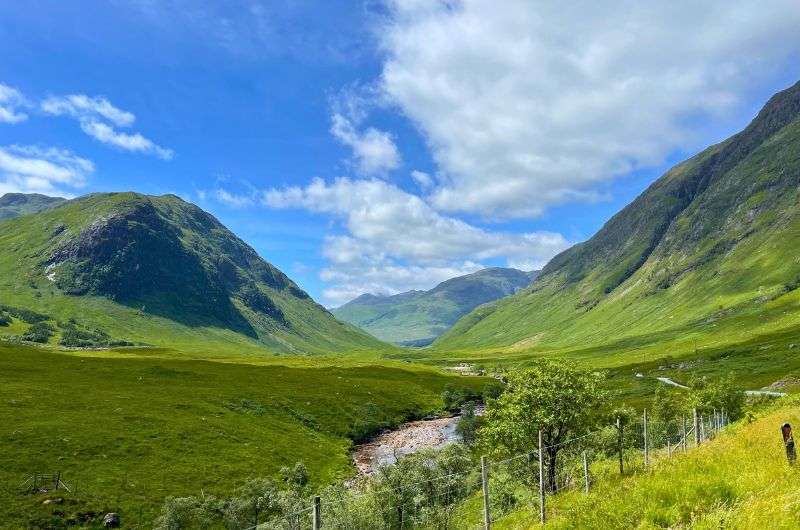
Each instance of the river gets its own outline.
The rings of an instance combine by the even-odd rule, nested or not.
[[[353,453],[353,461],[360,475],[370,475],[381,466],[390,465],[394,463],[400,458],[425,449],[437,449],[458,441],[460,437],[456,432],[456,427],[461,418],[460,414],[456,416],[408,422],[393,430],[385,431],[369,442],[358,445]],[[481,406],[475,409],[478,415],[484,413]]]

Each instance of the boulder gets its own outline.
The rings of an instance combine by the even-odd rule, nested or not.
[[[103,526],[107,528],[119,528],[121,523],[119,514],[115,513],[107,513],[103,518]]]

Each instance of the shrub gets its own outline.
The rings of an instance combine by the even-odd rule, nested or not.
[[[30,328],[21,336],[22,340],[40,343],[47,343],[54,333],[54,330],[53,326],[46,322],[36,322],[30,326]]]

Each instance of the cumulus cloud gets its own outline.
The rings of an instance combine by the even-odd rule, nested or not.
[[[385,93],[422,131],[441,170],[430,198],[434,207],[446,211],[461,211],[491,216],[536,216],[553,204],[597,199],[601,184],[635,168],[661,162],[674,149],[695,149],[702,140],[691,135],[690,119],[735,109],[741,95],[780,70],[788,58],[800,52],[800,5],[794,0],[774,0],[763,3],[734,0],[683,1],[655,3],[505,0],[500,10],[494,0],[387,0],[390,15],[378,33],[386,57],[380,81]]]
[[[64,149],[12,145],[0,148],[0,194],[11,192],[29,193],[34,192],[72,197],[72,191],[85,186],[87,177],[95,170],[92,162]]]
[[[116,130],[114,126],[125,128],[132,126],[136,116],[115,106],[104,97],[92,97],[82,94],[73,95],[49,97],[41,102],[41,110],[48,114],[58,116],[69,116],[77,120],[84,132],[102,143],[128,151],[154,155],[165,160],[171,159],[174,154],[172,150],[161,147],[139,133],[127,133]]]
[[[347,233],[327,236],[322,253],[331,265],[322,272],[322,279],[334,284],[322,294],[328,303],[343,303],[353,293],[373,292],[392,293],[413,288],[429,288],[447,278],[481,269],[481,260],[505,259],[509,262],[524,263],[532,268],[539,267],[569,244],[560,234],[545,231],[522,234],[489,231],[455,218],[442,215],[420,198],[382,180],[360,180],[340,178],[331,182],[315,179],[305,187],[291,187],[265,191],[262,202],[273,208],[301,208],[314,212],[328,214],[342,221]]]
[[[363,175],[379,175],[395,169],[400,166],[400,154],[390,133],[369,127],[362,131],[359,131],[353,121],[341,114],[335,113],[332,118],[331,132],[335,138],[352,149],[357,169]]]
[[[28,118],[27,114],[18,110],[29,105],[23,95],[15,88],[0,83],[0,123],[7,123],[12,124],[24,121]]]

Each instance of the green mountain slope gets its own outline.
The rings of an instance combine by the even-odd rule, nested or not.
[[[422,346],[429,344],[460,318],[478,306],[512,294],[530,284],[539,272],[524,272],[516,269],[495,267],[447,280],[428,291],[411,291],[391,296],[380,296],[365,294],[332,311],[336,317],[360,327],[380,339],[398,344]]]
[[[279,270],[259,257],[256,252],[224,227],[213,216],[173,195],[155,197],[129,193],[89,195],[35,214],[6,221],[0,234],[0,304],[11,307],[7,314],[24,319],[18,308],[33,310],[49,317],[56,333],[51,342],[77,336],[79,345],[111,339],[153,345],[233,353],[274,351],[284,353],[336,353],[385,349],[382,343],[348,324],[338,321]]]
[[[36,213],[53,207],[64,202],[66,199],[38,194],[6,193],[0,197],[0,221],[32,213]]]
[[[800,168],[800,83],[772,97],[746,130],[674,167],[607,223],[594,237],[554,257],[530,287],[491,306],[483,306],[466,316],[434,344],[443,351],[478,349],[497,352],[528,353],[574,350],[605,363],[621,362],[626,358],[686,352],[707,345],[717,346],[750,340],[759,335],[780,332],[800,335],[800,257],[800,212],[798,208]]]

